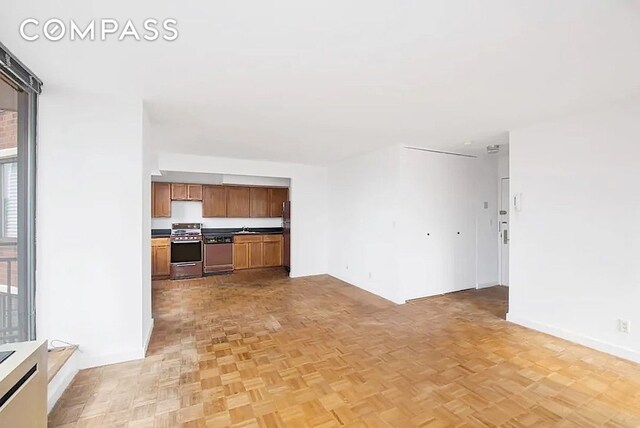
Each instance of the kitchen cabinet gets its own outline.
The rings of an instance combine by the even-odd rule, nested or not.
[[[183,201],[188,199],[187,189],[187,185],[186,184],[178,183],[172,183],[171,186],[171,198],[172,200]]]
[[[264,266],[263,261],[263,242],[253,242],[248,244],[249,248],[249,268],[259,268]]]
[[[283,239],[282,235],[264,235],[263,244],[263,266],[267,267],[271,267],[282,266],[283,262],[282,255],[283,247]]]
[[[247,269],[249,266],[248,243],[240,243],[234,242],[234,257],[233,259],[234,269],[239,270],[243,269]]]
[[[152,278],[155,279],[168,278],[170,274],[170,242],[169,238],[152,238],[152,243],[151,252]]]
[[[258,217],[260,218],[269,217],[269,190],[271,189],[260,187],[251,187],[250,190],[250,217]]]
[[[171,217],[171,183],[152,182],[152,217],[156,218],[159,217]]]
[[[192,201],[202,201],[203,197],[203,186],[199,184],[187,184],[187,200]]]
[[[202,215],[206,218],[217,217],[240,218],[257,218],[282,217],[282,204],[288,200],[288,188],[280,188],[224,185],[210,185],[179,183],[165,183],[153,182],[152,187],[152,217],[171,217],[171,201],[202,201]]]
[[[234,238],[234,269],[237,270],[258,268],[282,266],[282,234],[273,234],[271,235],[236,235]]]
[[[227,205],[226,190],[224,186],[204,185],[202,191],[202,209],[203,217],[227,217]]]
[[[202,201],[202,193],[203,189],[201,184],[193,184],[175,183],[171,183],[171,199],[179,201]]]
[[[269,188],[269,217],[282,217],[283,203],[288,200],[288,188]]]
[[[228,186],[226,187],[227,209],[227,217],[238,218],[246,218],[250,217],[250,187]]]

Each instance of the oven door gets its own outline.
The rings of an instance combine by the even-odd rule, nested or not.
[[[185,263],[202,262],[202,241],[189,241],[185,242],[171,242],[171,263]]]

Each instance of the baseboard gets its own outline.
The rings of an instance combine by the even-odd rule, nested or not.
[[[301,278],[313,276],[325,275],[328,273],[324,272],[315,272],[317,273],[309,272],[303,272],[301,273],[297,271],[292,269],[289,273],[289,277],[292,278]]]
[[[78,353],[80,354],[79,363],[79,368],[83,369],[113,364],[131,361],[145,358],[145,351],[142,347],[138,349],[122,352],[110,354],[105,354],[93,356],[82,355],[82,347],[80,347]]]
[[[478,284],[476,286],[476,289],[488,288],[501,285],[498,283],[500,282],[490,282],[486,283]]]
[[[144,348],[144,356],[146,356],[146,355],[150,341],[152,334],[154,326],[154,320],[152,317],[151,320],[146,336]]]
[[[51,380],[48,384],[47,393],[47,411],[50,412],[63,393],[70,384],[79,370],[79,361],[78,352],[74,352]]]
[[[605,342],[586,336],[548,325],[507,313],[506,319],[510,322],[538,331],[567,340],[602,352],[635,362],[640,364],[640,352],[616,345]]]

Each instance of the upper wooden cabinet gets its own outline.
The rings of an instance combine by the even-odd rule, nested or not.
[[[172,183],[171,186],[171,199],[180,201],[181,200],[187,200],[187,186],[186,184],[176,183]]]
[[[253,187],[250,190],[250,217],[258,217],[260,218],[269,217],[269,188]]]
[[[251,192],[249,187],[229,186],[226,188],[227,210],[227,217],[244,218],[250,217],[250,198]]]
[[[171,183],[152,182],[152,217],[171,217]]]
[[[202,201],[203,197],[203,186],[199,184],[187,184],[187,199],[191,201]]]
[[[171,217],[171,201],[202,201],[202,217],[256,218],[281,217],[283,202],[288,200],[288,188],[252,187],[248,186],[188,184],[184,183],[167,183],[153,182],[152,187],[152,217]]]
[[[283,203],[288,200],[288,188],[269,188],[269,217],[282,217],[283,209]]]
[[[203,186],[199,184],[194,184],[172,183],[171,186],[171,199],[179,201],[198,201],[202,200],[203,194]]]
[[[204,185],[202,192],[202,202],[203,200],[202,209],[203,217],[227,217],[227,206],[226,191],[224,186]]]

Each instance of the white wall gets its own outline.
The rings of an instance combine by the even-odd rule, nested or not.
[[[495,184],[499,182],[500,166],[499,168],[500,158],[492,155],[482,154],[474,164],[473,172],[476,221],[476,285],[480,288],[498,285],[499,281],[499,224],[500,194]],[[485,201],[489,207],[484,208]]]
[[[460,288],[497,284],[497,249],[495,236],[497,225],[497,197],[495,185],[497,173],[497,162],[495,158],[483,157],[477,159],[411,150],[398,146],[372,152],[333,164],[329,167],[330,222],[339,239],[329,243],[329,273],[350,283],[398,303],[414,298],[438,294]]]
[[[511,212],[510,295],[509,320],[628,358],[640,361],[640,262],[640,201],[638,160],[640,156],[640,101],[636,101],[511,132],[510,151],[511,194],[522,193],[522,212]],[[631,320],[631,333],[625,334],[617,331],[617,319]]]
[[[291,222],[291,276],[295,277],[327,273],[327,240],[333,236],[328,232],[327,213],[327,179],[326,168],[299,164],[225,158],[182,154],[159,153],[159,168],[163,171],[177,171],[203,173],[216,173],[251,176],[290,178]]]
[[[402,290],[398,287],[397,246],[396,233],[399,200],[398,185],[400,147],[394,146],[345,160],[332,165],[329,169],[329,216],[331,228],[331,237],[329,241],[329,274],[394,302],[404,303]]]
[[[510,170],[509,163],[509,153],[508,148],[505,150],[501,150],[498,155],[498,179],[507,178],[509,177]]]
[[[143,255],[149,248],[142,238],[148,227],[143,227],[146,196],[143,177],[142,104],[131,100],[75,92],[67,87],[58,87],[53,83],[48,85],[40,98],[37,185],[37,288],[36,292],[37,332],[39,338],[58,339],[80,345],[79,368],[143,357],[141,279],[145,274]]]
[[[406,300],[481,286],[495,285],[497,281],[497,249],[495,236],[497,224],[497,196],[495,186],[497,166],[495,158],[484,155],[473,158],[437,153],[402,149],[400,169],[401,220],[399,226],[400,283]],[[489,205],[484,208],[484,201]]]
[[[289,178],[273,177],[263,177],[213,173],[197,173],[168,171],[161,171],[161,175],[153,177],[152,181],[161,182],[168,182],[206,184],[213,184],[215,185],[226,184],[265,186],[288,187],[290,183]]]
[[[142,142],[142,160],[141,183],[142,191],[141,234],[142,246],[140,250],[142,254],[141,287],[142,310],[141,317],[142,322],[141,329],[142,346],[146,354],[146,352],[152,333],[154,323],[152,315],[151,262],[151,174],[155,167],[156,160],[152,148],[152,127],[146,109],[143,105]]]

